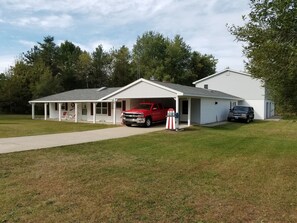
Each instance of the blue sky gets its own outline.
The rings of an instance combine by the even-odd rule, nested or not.
[[[136,41],[137,37],[150,30],[159,32],[166,36],[172,38],[177,34],[181,35],[191,48],[200,52],[214,55],[218,59],[217,70],[221,70],[227,67],[237,70],[244,70],[242,51],[242,43],[234,41],[234,37],[227,31],[226,24],[242,25],[241,16],[249,13],[249,0],[1,0],[0,15],[0,72],[4,72],[18,57],[21,53],[31,49],[38,42],[42,42],[44,37],[49,35],[54,36],[57,44],[68,40],[79,46],[84,50],[91,52],[101,43],[106,51],[113,47],[117,48],[123,45],[128,46],[131,50]]]

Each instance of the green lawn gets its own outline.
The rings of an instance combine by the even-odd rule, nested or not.
[[[163,131],[132,137],[64,147],[0,155],[0,222],[237,222],[297,222],[297,122],[288,120],[277,122],[255,122],[250,124],[234,123],[212,128],[202,127],[193,127],[181,132]]]
[[[80,123],[68,122],[62,121],[62,122],[39,119],[32,120],[30,115],[0,115],[0,138],[12,137],[25,136],[34,135],[49,134],[67,132],[83,131],[90,130],[105,128],[113,127],[113,125],[102,124]]]

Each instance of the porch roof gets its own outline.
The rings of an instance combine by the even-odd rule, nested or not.
[[[29,101],[29,103],[37,103],[56,102],[94,102],[98,101],[105,96],[110,94],[119,89],[120,88],[113,87],[115,88],[108,88],[102,87],[104,88],[78,89],[72,90],[52,95],[44,97]]]

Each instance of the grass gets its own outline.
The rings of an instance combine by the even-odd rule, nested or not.
[[[201,127],[193,127],[181,132],[162,131],[144,135],[71,146],[0,155],[0,222],[297,222],[297,136],[297,123],[293,121],[281,121],[279,122],[255,122],[251,124],[233,123],[213,128]]]
[[[58,133],[69,132],[83,131],[90,130],[113,127],[113,125],[101,124],[80,123],[68,122],[62,121],[62,122],[38,119],[34,120],[31,119],[31,116],[27,115],[0,115],[0,138],[14,137],[23,136],[37,135]]]

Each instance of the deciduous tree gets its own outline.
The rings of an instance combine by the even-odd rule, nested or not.
[[[112,59],[112,71],[110,79],[110,86],[119,87],[125,86],[126,85],[132,82],[136,78],[132,76],[131,69],[131,55],[129,50],[126,46],[122,46],[119,50],[114,49],[111,53]]]
[[[92,71],[89,77],[89,82],[91,87],[99,87],[108,86],[108,81],[110,74],[110,70],[111,58],[109,54],[103,50],[103,46],[99,45],[92,54]]]
[[[166,56],[166,50],[169,44],[169,40],[159,33],[151,31],[145,33],[140,37],[138,37],[136,43],[133,48],[133,67],[134,73],[136,73],[138,78],[142,77],[149,79],[152,77],[159,80],[163,80],[165,73],[165,69],[164,65]]]
[[[180,35],[176,35],[172,41],[171,39],[166,49],[165,68],[165,72],[167,76],[164,79],[170,80],[171,82],[176,83],[189,85],[193,84],[191,82],[192,78],[191,77],[191,73],[189,70],[190,61],[191,53],[191,47],[185,43],[183,39]]]
[[[297,11],[297,0],[251,0],[250,6],[252,11],[244,18],[245,25],[241,26],[234,26],[230,27],[231,33],[235,35],[237,40],[245,42],[244,49],[244,53],[248,59],[246,66],[249,72],[255,77],[263,79],[269,90],[271,96],[278,105],[278,109],[280,109],[284,112],[297,112],[297,92],[296,88],[297,84]]]

